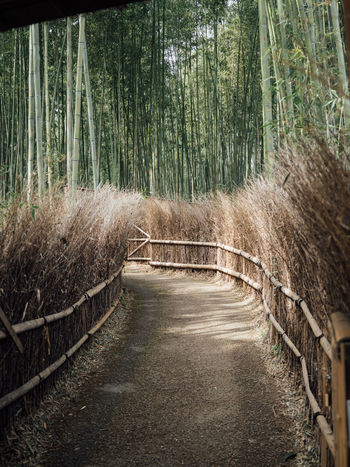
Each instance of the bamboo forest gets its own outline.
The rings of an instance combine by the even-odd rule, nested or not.
[[[238,467],[293,466],[349,467],[350,463],[350,99],[350,4],[349,0],[72,0],[0,0],[0,465],[5,467],[30,466],[112,467],[125,466],[234,466]]]
[[[0,174],[2,199],[27,189],[41,194],[59,182],[75,190],[77,186],[95,188],[106,183],[152,195],[190,199],[198,194],[220,190],[231,192],[250,178],[273,166],[274,154],[289,141],[316,135],[329,143],[341,157],[349,132],[350,118],[347,71],[344,52],[342,3],[335,0],[321,2],[314,0],[153,0],[129,5],[122,9],[112,9],[34,25],[3,33],[0,45]]]

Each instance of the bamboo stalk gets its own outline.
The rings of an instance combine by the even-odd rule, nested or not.
[[[40,318],[36,319],[13,325],[13,328],[17,335],[27,331],[43,326],[45,323],[45,319],[43,318]],[[6,333],[2,331],[0,331],[0,340],[8,337]]]
[[[84,335],[74,346],[69,349],[66,353],[67,358],[70,358],[83,344],[89,337],[89,335],[88,333]]]
[[[216,270],[218,271],[226,274],[240,279],[245,282],[253,288],[258,291],[261,291],[262,288],[261,285],[251,279],[247,276],[243,274],[230,269],[218,266],[216,266]]]
[[[215,271],[217,267],[216,265],[209,265],[191,264],[179,263],[163,262],[151,261],[148,263],[152,266],[157,267],[170,267],[182,269],[188,269],[209,270],[213,270]]]
[[[210,247],[217,247],[217,244],[213,242],[207,242],[189,241],[171,240],[167,240],[151,239],[150,242],[152,244],[164,244],[184,246],[188,245],[189,246]]]
[[[145,240],[145,238],[130,238],[129,237],[128,242],[144,242]]]
[[[311,407],[314,415],[316,415],[316,420],[318,424],[320,429],[326,440],[328,446],[333,456],[335,456],[335,442],[333,433],[325,417],[321,412],[321,409],[310,388],[307,368],[304,356],[302,356],[300,359],[305,387],[305,390],[307,394],[309,401]]]
[[[78,53],[76,69],[76,81],[75,104],[74,114],[75,113],[74,121],[73,148],[71,164],[71,181],[72,185],[71,187],[73,200],[75,197],[75,192],[77,188],[79,180],[80,143],[80,136],[81,114],[81,105],[82,83],[83,57],[83,42],[85,31],[85,15],[81,14],[79,17],[79,36]]]
[[[150,235],[142,230],[142,229],[135,225],[134,226],[135,228],[144,235],[148,238],[150,238]]]
[[[293,343],[289,338],[282,327],[279,324],[272,314],[270,309],[268,306],[266,301],[264,297],[262,297],[265,313],[267,317],[271,322],[275,328],[279,333],[289,347],[293,352],[297,358],[301,358],[301,354],[294,344]]]
[[[90,135],[90,147],[92,162],[93,176],[93,180],[94,190],[96,191],[98,187],[99,182],[98,169],[96,149],[95,130],[93,108],[90,79],[88,62],[88,58],[86,40],[85,29],[83,35],[83,46],[82,44],[83,52],[83,61],[85,81],[86,96],[87,100],[88,115],[88,119]]]
[[[67,356],[65,354],[61,356],[61,357],[48,367],[39,373],[40,382],[46,379],[55,371],[67,360]]]
[[[22,353],[23,355],[24,350],[23,346],[14,329],[1,307],[0,308],[0,319],[6,329],[8,334],[12,339],[20,353]]]
[[[260,53],[261,69],[261,73],[262,81],[261,79],[262,96],[263,118],[264,136],[263,134],[264,150],[264,163],[265,171],[269,172],[271,169],[271,161],[273,150],[273,135],[271,125],[273,119],[272,116],[272,103],[270,61],[270,53],[268,29],[267,25],[266,2],[265,0],[258,0],[259,18]]]
[[[45,184],[43,164],[42,143],[42,121],[41,98],[40,69],[40,53],[39,30],[38,24],[31,25],[32,29],[33,63],[34,92],[35,118],[36,145],[37,151],[37,166],[38,188],[38,194],[40,198],[43,195]]]
[[[320,430],[323,435],[330,450],[334,459],[335,455],[335,438],[333,432],[324,415],[321,414],[317,416],[316,420]]]
[[[51,134],[50,115],[49,90],[48,67],[48,25],[46,21],[44,24],[44,78],[45,100],[45,114],[46,136],[46,157],[47,167],[48,181],[49,195],[52,196],[53,174],[52,162],[51,147]]]
[[[343,1],[344,20],[345,38],[345,46],[347,58],[348,72],[348,76],[350,76],[350,6],[348,1],[344,0]]]
[[[72,168],[71,166],[73,145],[73,141],[72,137],[73,133],[72,110],[72,90],[73,76],[72,65],[73,61],[72,54],[72,20],[69,16],[67,19],[67,76],[66,80],[67,84],[67,97],[66,122],[67,144],[67,158],[66,163],[67,181],[67,185],[70,190],[71,186],[71,172]]]
[[[142,244],[135,248],[132,252],[128,254],[128,258],[129,258],[135,253],[138,251],[144,246],[149,243],[149,238],[145,239],[147,240],[144,240]]]
[[[19,398],[23,396],[29,392],[29,391],[35,387],[40,384],[40,379],[39,375],[37,375],[20,387],[13,391],[7,394],[0,399],[0,410],[1,410]]]
[[[108,318],[111,314],[119,302],[119,298],[117,298],[117,299],[109,310],[104,316],[94,327],[89,330],[87,334],[90,336],[96,333]]]
[[[323,334],[316,321],[313,317],[305,301],[300,302],[300,306],[306,317],[313,331],[316,338],[320,340],[320,344],[329,358],[330,359],[332,359],[332,355],[331,346],[327,339],[323,336]]]
[[[150,262],[151,260],[151,258],[138,257],[135,257],[131,258],[127,258],[127,261],[144,262]]]
[[[288,334],[284,334],[283,333],[282,338],[288,346],[293,352],[297,358],[301,358],[301,355],[299,351],[287,335]]]
[[[169,267],[187,269],[213,270],[219,272],[238,278],[242,280],[258,291],[261,291],[261,286],[243,274],[227,268],[222,267],[215,265],[211,265],[189,264],[182,263],[160,262],[150,261],[149,264],[155,267]]]
[[[33,169],[34,147],[34,130],[35,126],[34,107],[34,87],[33,54],[33,34],[32,25],[29,28],[29,55],[28,78],[28,147],[27,176],[28,202],[32,201],[31,200],[33,183]]]

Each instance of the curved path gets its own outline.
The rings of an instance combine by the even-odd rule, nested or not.
[[[171,276],[155,272],[147,273],[141,267],[127,267],[124,277],[125,286],[134,293],[134,310],[130,325],[117,354],[111,356],[102,375],[86,387],[81,399],[83,409],[65,417],[59,434],[62,445],[60,451],[52,455],[47,465],[82,466],[175,466],[179,465],[196,466],[271,466],[286,465],[282,462],[295,445],[288,429],[291,421],[282,416],[278,389],[273,378],[267,374],[258,347],[254,345],[256,334],[252,329],[252,312],[257,305],[251,298],[242,299],[242,295],[234,293],[212,282],[187,277]],[[294,461],[288,461],[288,465],[293,465]]]

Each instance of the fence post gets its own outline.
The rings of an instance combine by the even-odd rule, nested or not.
[[[221,253],[220,248],[216,247],[216,265],[219,266],[220,266]],[[218,277],[222,276],[221,275],[221,274],[218,270],[216,273],[217,278]],[[211,250],[209,249],[208,249],[209,251]]]
[[[332,409],[333,425],[335,440],[335,467],[347,467],[350,462],[350,360],[350,315],[339,312],[331,314],[330,320],[332,336]]]

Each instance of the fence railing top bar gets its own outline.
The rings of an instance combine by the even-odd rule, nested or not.
[[[214,247],[214,248],[218,246],[218,244],[214,242],[191,241],[181,240],[169,240],[155,239],[151,239],[150,242],[152,244],[159,244],[178,245],[189,246],[210,247]]]
[[[86,301],[90,299],[96,295],[114,280],[121,272],[124,266],[123,265],[107,279],[100,283],[83,294],[81,298],[74,304],[68,308],[60,312],[51,314],[49,315],[20,323],[18,323],[12,326],[16,334],[18,334],[32,330],[43,326],[47,323],[50,323],[64,318],[70,315]],[[0,330],[0,340],[8,338],[8,334]]]
[[[84,334],[80,340],[63,354],[63,355],[50,365],[21,386],[0,398],[0,411],[18,399],[26,394],[35,387],[39,385],[42,381],[46,379],[68,360],[83,344],[85,342],[101,327],[111,314],[119,301],[118,298],[103,317],[88,331]]]

